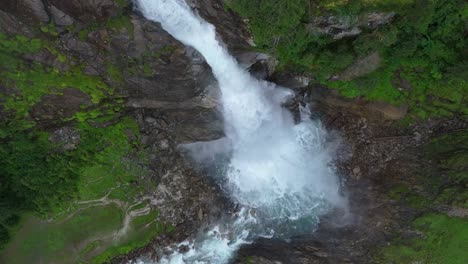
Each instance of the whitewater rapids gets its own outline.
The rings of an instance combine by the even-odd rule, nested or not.
[[[293,97],[294,93],[290,90],[265,81],[256,79],[240,66],[223,45],[217,40],[215,27],[202,19],[182,0],[137,0],[138,8],[147,19],[160,23],[165,30],[181,42],[198,50],[210,66],[218,82],[221,93],[222,110],[225,126],[225,148],[230,151],[222,184],[227,196],[234,202],[240,204],[242,208],[235,219],[225,220],[210,231],[202,234],[193,241],[185,241],[181,245],[188,246],[189,250],[184,253],[175,252],[162,259],[159,263],[210,263],[217,264],[228,263],[241,244],[250,243],[257,237],[278,237],[283,238],[303,232],[311,232],[317,225],[319,216],[334,206],[343,206],[345,202],[341,195],[339,182],[331,165],[333,152],[326,148],[325,140],[326,132],[319,122],[311,119],[308,108],[301,108],[301,122],[295,125],[292,114],[281,105]]]

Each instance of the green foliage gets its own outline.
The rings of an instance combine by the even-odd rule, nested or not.
[[[405,184],[400,184],[394,187],[388,192],[389,197],[393,199],[403,203],[415,209],[425,209],[431,205],[431,200],[423,195],[418,193],[417,190],[413,189],[409,186]]]
[[[56,153],[45,135],[26,136],[21,133],[15,137],[2,145],[0,151],[0,167],[2,200],[17,201],[14,207],[17,208],[32,209],[41,212],[47,211],[50,204],[56,203],[70,198],[76,190],[76,183],[78,176],[75,165],[77,161],[66,153]]]
[[[451,116],[455,114],[468,115],[467,50],[468,39],[465,35],[468,4],[461,0],[361,0],[357,1],[341,0],[309,1],[283,1],[265,0],[260,1],[232,0],[227,5],[247,19],[259,49],[276,55],[280,62],[280,68],[291,67],[296,70],[310,72],[316,76],[318,81],[338,90],[346,97],[364,97],[368,99],[388,102],[394,104],[408,103],[412,118],[427,118],[431,116]],[[346,19],[362,19],[371,11],[393,11],[399,13],[393,23],[373,30],[368,29],[355,38],[346,38],[333,41],[329,35],[315,35],[307,31],[307,22],[316,16],[333,15]],[[338,74],[358,59],[377,50],[383,58],[383,64],[378,71],[350,81],[333,81],[332,77]],[[397,72],[412,85],[410,90],[399,89],[398,85],[393,82]]]
[[[118,246],[111,247],[98,256],[94,258],[91,263],[96,264],[107,263],[115,257],[129,253],[133,250],[143,247],[149,243],[151,239],[158,235],[171,232],[175,229],[171,226],[165,225],[154,221],[157,215],[157,212],[153,212],[145,216],[141,216],[133,220],[132,224],[132,228],[136,231],[134,235],[129,237],[126,242]]]
[[[29,118],[29,111],[32,106],[39,102],[44,95],[49,94],[61,94],[61,90],[65,88],[72,87],[80,90],[90,96],[93,103],[97,104],[107,97],[113,92],[100,78],[83,74],[82,70],[78,68],[65,72],[61,72],[54,68],[48,68],[38,64],[29,64],[20,58],[25,54],[37,52],[43,49],[47,49],[58,58],[62,62],[66,61],[65,57],[53,48],[50,43],[36,39],[29,39],[23,36],[7,37],[0,33],[0,78],[5,85],[16,88],[11,92],[6,94],[0,94],[0,99],[3,100],[2,104],[5,110],[14,112],[16,117],[0,127],[0,138],[15,131],[20,131],[24,129],[30,128],[34,125]]]
[[[448,264],[464,264],[468,258],[468,251],[465,250],[468,243],[468,220],[459,218],[453,218],[440,214],[428,214],[416,219],[413,223],[413,228],[423,233],[422,237],[406,240],[398,241],[393,245],[385,247],[377,263],[397,263],[401,264],[420,263],[437,264],[441,263]]]

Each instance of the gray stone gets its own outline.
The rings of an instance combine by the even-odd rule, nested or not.
[[[51,133],[49,137],[49,141],[55,144],[58,144],[64,150],[71,150],[76,149],[81,140],[79,132],[75,129],[70,127],[63,127],[58,129]]]
[[[115,1],[109,0],[66,0],[68,1],[60,0],[48,0],[49,3],[67,14],[75,19],[79,20],[86,23],[95,20],[102,20],[113,16],[117,14],[119,9],[118,5]]]
[[[54,19],[55,24],[58,26],[69,26],[73,24],[74,23],[74,19],[70,16],[59,9],[52,5],[50,8],[50,12],[52,16]]]
[[[337,76],[333,77],[333,79],[344,80],[348,81],[368,74],[374,71],[380,67],[381,63],[381,58],[379,53],[376,51],[368,55],[359,59],[347,68],[340,74]]]
[[[22,20],[28,24],[35,25],[39,22],[40,23],[48,23],[50,19],[42,0],[3,0],[1,6],[0,4],[0,9],[10,13],[14,15]]]
[[[377,27],[391,23],[394,19],[397,13],[393,12],[386,13],[380,12],[371,12],[367,17],[367,26],[372,29],[379,28]]]
[[[79,40],[75,38],[72,38],[67,41],[66,46],[68,49],[80,55],[88,57],[93,57],[96,55],[96,51],[94,49],[92,45],[86,42]]]

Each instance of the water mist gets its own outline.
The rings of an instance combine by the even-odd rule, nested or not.
[[[210,231],[199,236],[195,241],[182,242],[191,249],[184,253],[175,252],[161,260],[161,263],[227,263],[239,247],[243,244],[252,242],[256,237],[286,237],[303,232],[311,232],[317,225],[319,216],[334,206],[343,206],[344,202],[339,193],[339,183],[334,171],[330,166],[332,153],[325,146],[324,140],[326,133],[319,121],[311,120],[308,108],[301,108],[301,122],[295,124],[292,114],[281,105],[294,96],[293,92],[269,82],[256,79],[243,69],[221,44],[217,40],[214,26],[206,22],[193,12],[183,0],[137,0],[138,7],[146,18],[160,23],[165,30],[181,42],[196,49],[204,56],[219,84],[226,137],[212,144],[217,149],[230,148],[222,184],[227,196],[242,207],[233,220],[224,220],[222,225],[213,227]]]

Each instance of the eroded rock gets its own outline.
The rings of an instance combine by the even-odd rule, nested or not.
[[[315,17],[311,22],[306,25],[306,27],[311,34],[327,35],[331,36],[334,40],[338,40],[359,35],[365,29],[373,30],[384,25],[391,23],[396,15],[395,11],[387,13],[383,12],[372,12],[359,16],[323,16]]]

